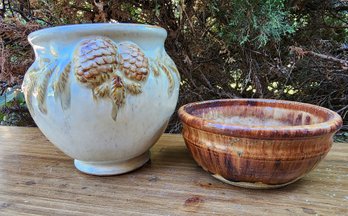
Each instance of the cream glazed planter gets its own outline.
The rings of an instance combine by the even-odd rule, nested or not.
[[[41,30],[31,33],[28,38],[35,52],[36,60],[26,73],[23,84],[23,89],[28,108],[37,125],[48,139],[57,147],[66,154],[75,159],[74,163],[77,169],[85,173],[97,175],[111,175],[125,173],[140,167],[149,160],[149,148],[159,139],[166,127],[169,119],[174,111],[178,98],[180,79],[176,66],[164,49],[164,44],[167,34],[163,28],[148,25],[132,24],[81,24],[55,27]]]

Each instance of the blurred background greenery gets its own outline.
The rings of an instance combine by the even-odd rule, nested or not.
[[[283,99],[311,103],[329,108],[339,113],[344,119],[344,127],[338,139],[347,139],[348,125],[348,1],[338,0],[171,0],[167,1],[155,0],[144,1],[80,0],[2,0],[0,4],[0,63],[1,97],[0,102],[1,110],[0,119],[3,125],[35,125],[28,114],[20,89],[24,73],[34,59],[32,50],[26,39],[27,35],[34,30],[57,25],[80,23],[111,22],[133,22],[159,25],[168,31],[166,46],[167,51],[177,64],[182,78],[178,107],[188,102],[221,98],[231,98],[242,97]],[[175,113],[166,132],[180,132],[181,126]]]

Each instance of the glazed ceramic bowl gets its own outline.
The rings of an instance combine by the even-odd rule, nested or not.
[[[75,166],[82,172],[97,175],[109,175],[125,173],[140,167],[149,160],[149,148],[156,142],[163,132],[176,106],[179,91],[180,79],[176,66],[164,49],[164,44],[167,34],[166,30],[157,26],[134,24],[82,24],[55,27],[41,30],[29,34],[29,41],[35,52],[35,61],[26,73],[23,84],[23,89],[28,108],[33,118],[40,129],[52,143],[69,156],[75,159]]]
[[[332,146],[334,133],[342,126],[342,118],[334,112],[324,108],[308,104],[288,101],[255,99],[228,99],[191,103],[179,108],[179,116],[183,124],[183,134],[187,147],[195,160],[202,168],[210,173],[216,178],[232,185],[250,188],[275,188],[284,186],[296,181],[311,171],[326,155]]]

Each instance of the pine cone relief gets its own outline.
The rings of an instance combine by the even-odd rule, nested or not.
[[[143,81],[148,77],[149,71],[149,63],[148,59],[145,55],[136,44],[131,43],[127,42],[123,42],[119,44],[118,45],[118,46],[120,69],[124,73],[126,77],[132,80],[139,81]]]
[[[92,93],[95,100],[106,99],[110,99],[112,102],[112,117],[115,121],[119,110],[125,103],[126,94],[132,96],[141,94],[143,85],[149,74],[149,61],[148,59],[138,45],[130,42],[124,42],[116,44],[110,39],[103,37],[84,39],[76,49],[74,61],[75,69],[74,68],[76,78],[79,82],[92,90]]]
[[[117,65],[117,48],[113,42],[109,39],[105,38],[97,38],[93,39],[87,39],[82,41],[76,50],[75,63],[76,68],[75,72],[77,80],[91,87],[94,87],[99,85],[110,78],[110,77]]]

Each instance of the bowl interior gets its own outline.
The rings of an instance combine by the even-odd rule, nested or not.
[[[227,101],[213,101],[205,103],[198,103],[192,106],[186,107],[185,111],[194,116],[210,121],[222,124],[233,125],[238,125],[252,127],[268,127],[291,126],[312,125],[322,123],[329,120],[331,117],[329,113],[322,109],[318,109],[318,107],[306,104],[296,103],[282,101],[262,100],[264,101],[252,100],[229,100]]]

